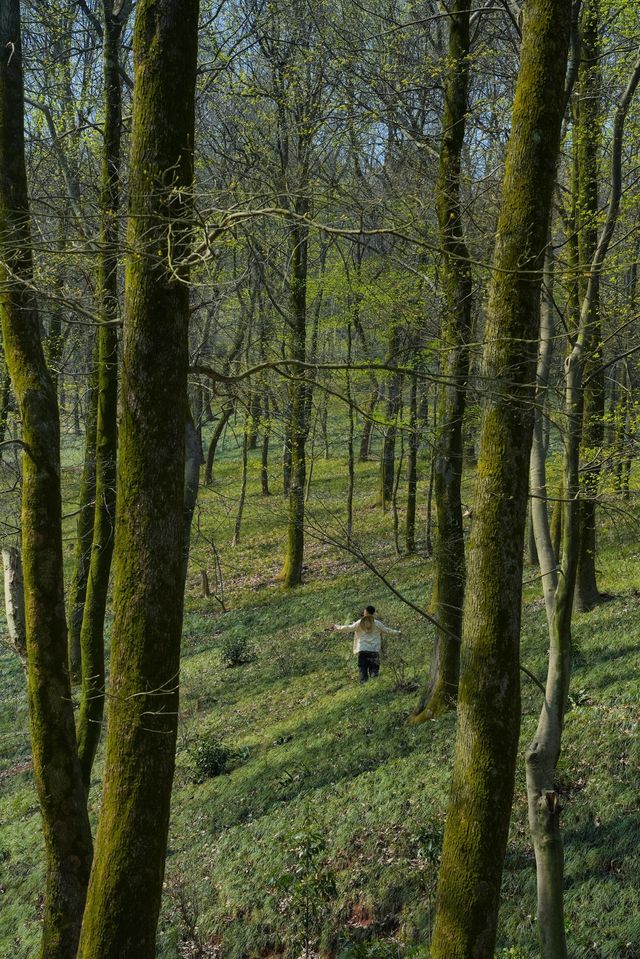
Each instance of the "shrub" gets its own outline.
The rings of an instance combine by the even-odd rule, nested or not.
[[[217,739],[200,738],[189,747],[189,754],[193,770],[192,782],[201,783],[208,779],[227,773],[231,763],[238,755],[234,750]]]
[[[255,657],[255,653],[253,647],[249,644],[239,634],[229,633],[222,638],[221,651],[223,663],[228,667],[234,667],[242,665],[252,661]]]

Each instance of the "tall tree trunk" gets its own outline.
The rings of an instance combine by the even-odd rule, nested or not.
[[[565,404],[565,425],[562,487],[567,492],[562,505],[564,538],[562,567],[559,571],[546,506],[546,452],[544,436],[544,407],[548,386],[554,338],[553,307],[551,288],[552,265],[550,248],[548,248],[545,266],[546,287],[541,316],[541,330],[536,381],[535,419],[530,464],[531,513],[540,565],[541,579],[549,632],[549,658],[545,696],[535,736],[527,749],[526,762],[529,821],[536,858],[537,876],[537,916],[543,959],[567,959],[563,910],[563,851],[559,820],[560,809],[555,784],[555,771],[560,751],[562,728],[570,675],[571,657],[571,617],[578,556],[578,464],[581,411],[581,342],[574,343],[566,363]]]
[[[530,0],[526,10],[510,137],[507,150],[493,271],[490,285],[483,362],[483,381],[491,386],[483,407],[476,493],[468,560],[468,580],[465,600],[461,678],[458,707],[458,729],[437,894],[435,926],[431,950],[432,959],[493,959],[503,864],[512,805],[520,721],[519,651],[524,534],[533,415],[532,401],[539,319],[541,275],[547,240],[564,103],[564,88],[571,19],[571,0]]]
[[[372,389],[366,409],[366,414],[363,426],[359,454],[358,458],[360,462],[366,462],[369,458],[370,454],[372,430],[373,426],[373,416],[379,400],[379,388],[377,383]]]
[[[270,495],[269,484],[269,448],[271,429],[271,420],[269,394],[265,387],[263,403],[262,419],[263,425],[261,452],[261,490],[262,496],[266,497]]]
[[[547,618],[551,622],[554,606],[554,597],[557,586],[557,556],[553,545],[547,510],[546,447],[544,432],[544,411],[549,385],[549,378],[554,342],[554,309],[552,289],[553,263],[552,247],[549,243],[545,258],[545,286],[541,310],[540,341],[536,377],[536,394],[534,412],[534,422],[529,472],[530,486],[530,503],[529,508],[530,526],[529,535],[533,540],[536,560],[539,564]]]
[[[248,452],[251,445],[253,424],[251,414],[248,415],[245,421],[243,435],[242,458],[241,487],[232,542],[232,546],[236,546],[240,543],[242,522],[246,496],[248,464]]]
[[[395,449],[397,430],[397,421],[402,395],[402,375],[394,372],[389,378],[387,386],[387,397],[385,413],[385,424],[381,462],[381,475],[380,500],[383,510],[392,499],[395,476]],[[388,365],[395,365],[398,361],[399,335],[400,330],[397,324],[393,323],[390,332],[387,360]]]
[[[220,440],[234,409],[234,404],[233,400],[229,400],[222,409],[219,420],[216,424],[208,449],[206,462],[204,479],[205,485],[210,485],[212,481],[212,471],[215,454]]]
[[[116,520],[116,476],[118,377],[118,340],[116,323],[118,316],[118,214],[120,194],[121,80],[119,57],[121,35],[127,10],[127,5],[115,16],[113,0],[104,0],[103,56],[105,109],[101,195],[101,237],[97,287],[99,301],[100,323],[98,335],[98,399],[96,445],[96,478],[94,524],[90,566],[81,632],[82,687],[78,725],[78,747],[85,789],[89,790],[92,767],[101,732],[105,686],[104,626]]]
[[[285,586],[294,587],[302,583],[302,570],[304,550],[304,505],[306,470],[306,443],[308,428],[307,410],[308,392],[304,371],[299,368],[292,368],[289,389],[289,434],[291,457],[287,542],[287,551],[282,574]],[[291,227],[291,268],[289,358],[303,362],[306,358],[307,262],[308,234],[307,228],[296,224]]]
[[[437,209],[441,241],[444,252],[444,278],[446,294],[446,308],[441,325],[441,385],[438,402],[438,425],[436,434],[435,489],[437,528],[434,561],[434,584],[431,604],[434,615],[441,627],[436,633],[428,685],[422,690],[413,721],[423,721],[454,707],[457,698],[465,573],[465,564],[461,496],[463,460],[463,423],[469,367],[469,341],[471,329],[472,283],[468,252],[464,238],[460,194],[460,170],[466,118],[469,71],[469,27],[470,9],[467,0],[453,0],[450,11],[449,65],[445,88],[442,143],[440,152],[437,187]]]
[[[405,522],[405,539],[407,552],[411,554],[416,551],[416,541],[415,537],[416,525],[417,479],[417,466],[419,443],[419,437],[417,393],[417,378],[413,376],[410,393],[410,408],[407,475],[407,508]]]
[[[200,468],[203,463],[201,437],[191,414],[188,410],[185,426],[185,459],[184,482],[183,517],[183,563],[182,576],[185,583],[187,576],[193,516],[196,508],[199,488]]]
[[[88,390],[88,408],[86,422],[84,455],[79,497],[79,509],[76,530],[76,542],[74,564],[68,598],[68,633],[69,667],[72,682],[77,683],[81,678],[81,632],[89,571],[93,538],[96,485],[96,441],[98,390],[95,371],[92,370]]]
[[[114,620],[111,653],[108,728],[102,808],[78,959],[153,959],[162,891],[177,729],[180,643],[184,590],[183,567],[184,477],[189,301],[187,256],[189,247],[194,131],[194,98],[197,46],[198,0],[137,0],[134,34],[134,83],[130,177],[129,258],[127,266],[114,574]]]
[[[5,356],[21,417],[23,442],[22,535],[29,704],[34,773],[43,821],[46,861],[46,889],[40,959],[74,959],[91,863],[91,836],[78,758],[67,662],[67,634],[64,606],[60,476],[59,423],[57,395],[45,362],[37,304],[32,291],[33,263],[24,146],[24,112],[20,10],[19,0],[3,0],[0,10],[0,304]]]
[[[587,284],[582,277],[587,274],[598,244],[598,175],[601,117],[601,77],[599,31],[599,0],[587,0],[584,6],[581,28],[581,56],[577,82],[577,121],[575,133],[577,157],[577,215],[580,292],[581,299],[585,297]],[[595,607],[601,600],[596,577],[596,509],[604,434],[604,375],[602,353],[603,349],[600,311],[599,278],[595,280],[592,291],[585,349],[585,373],[583,397],[582,456],[585,465],[580,513],[580,537],[578,570],[575,594],[576,609],[584,612]]]

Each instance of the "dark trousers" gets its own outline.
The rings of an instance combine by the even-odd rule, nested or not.
[[[366,682],[369,677],[377,677],[379,673],[380,663],[380,658],[378,652],[363,651],[358,652],[358,665],[360,682]]]

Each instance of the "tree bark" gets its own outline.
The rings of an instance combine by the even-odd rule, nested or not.
[[[412,721],[421,722],[454,708],[457,697],[465,574],[465,563],[461,497],[463,461],[463,424],[469,368],[469,341],[471,329],[472,283],[468,252],[464,237],[460,193],[460,171],[466,119],[469,70],[469,28],[470,10],[467,0],[454,0],[450,9],[449,64],[445,88],[442,143],[440,153],[437,186],[437,209],[441,241],[444,253],[443,271],[446,294],[446,308],[440,330],[442,385],[439,392],[435,458],[434,488],[437,518],[437,533],[434,558],[434,583],[431,605],[434,616],[442,628],[436,632],[428,685],[422,690]]]
[[[11,380],[6,364],[3,360],[2,365],[2,384],[0,388],[0,444],[5,441],[10,407],[11,385]]]
[[[267,497],[270,495],[269,484],[269,448],[271,428],[271,421],[269,395],[268,391],[265,389],[263,405],[263,428],[261,450],[261,492],[263,497]]]
[[[577,169],[577,219],[580,297],[585,298],[587,284],[583,277],[589,271],[598,243],[599,192],[598,188],[601,111],[601,79],[599,29],[599,0],[588,0],[584,3],[581,30],[581,56],[576,88],[577,120],[575,132]],[[575,594],[576,610],[588,611],[600,603],[601,598],[597,583],[595,563],[596,551],[596,505],[601,467],[601,456],[604,437],[604,383],[602,331],[601,326],[599,276],[592,285],[584,356],[585,374],[583,394],[582,456],[586,466],[583,475],[583,492],[580,509],[580,537],[578,570]]]
[[[368,461],[370,454],[371,440],[373,424],[373,416],[379,400],[379,388],[376,384],[372,389],[366,410],[366,416],[364,421],[358,458],[359,462],[364,462]]]
[[[397,421],[402,395],[402,374],[394,373],[389,377],[385,415],[385,424],[381,462],[381,475],[380,500],[383,510],[392,499],[394,487],[395,473],[395,449],[397,430]],[[387,356],[387,364],[394,365],[398,362],[399,328],[397,324],[393,323],[390,331],[389,344]]]
[[[105,681],[104,626],[116,520],[116,458],[117,454],[118,342],[116,321],[118,317],[118,214],[120,194],[121,80],[119,59],[120,39],[128,9],[126,3],[115,16],[113,0],[103,0],[104,20],[103,43],[104,95],[105,111],[101,198],[101,236],[97,286],[98,290],[100,324],[98,334],[98,406],[97,410],[95,506],[91,558],[81,631],[82,688],[77,731],[79,754],[85,788],[89,790],[92,767],[101,732],[104,703]]]
[[[242,522],[246,496],[248,464],[248,452],[251,446],[252,432],[252,418],[250,413],[245,421],[243,435],[242,458],[241,487],[232,542],[232,546],[236,546],[240,543]]]
[[[221,412],[220,417],[216,425],[208,448],[204,479],[205,485],[210,485],[212,481],[212,472],[214,459],[217,448],[225,428],[234,410],[234,402],[231,400],[226,403]]]
[[[91,860],[91,836],[77,752],[67,661],[67,634],[64,605],[58,405],[56,391],[48,371],[43,350],[37,304],[32,292],[33,264],[24,146],[24,104],[19,0],[5,0],[0,6],[0,255],[0,302],[5,356],[21,418],[23,443],[22,538],[29,701],[34,772],[42,816],[46,858],[46,887],[40,959],[74,959],[82,915]]]
[[[416,552],[416,514],[417,492],[417,466],[419,443],[419,437],[417,393],[417,378],[413,376],[410,392],[410,413],[408,447],[407,480],[407,507],[405,521],[405,536],[406,550],[410,555]]]
[[[24,588],[21,556],[19,548],[14,547],[5,547],[2,551],[4,578],[5,606],[7,626],[10,641],[17,653],[23,666],[27,666]]]
[[[521,55],[506,162],[492,276],[490,284],[483,362],[483,381],[491,386],[483,407],[474,518],[469,548],[456,745],[437,894],[435,926],[431,950],[432,959],[493,959],[503,864],[512,805],[520,721],[519,651],[524,534],[533,415],[532,401],[539,319],[541,275],[547,240],[564,103],[564,88],[571,19],[571,0],[530,0],[525,11]]]
[[[96,484],[96,436],[98,392],[95,374],[92,370],[88,392],[88,407],[86,424],[84,454],[79,497],[80,501],[76,530],[76,544],[73,570],[68,599],[68,643],[70,676],[73,683],[78,683],[81,678],[81,632],[91,556],[93,537]]]
[[[114,572],[114,618],[110,672],[108,727],[102,809],[78,959],[153,959],[162,891],[177,729],[180,643],[184,590],[183,567],[184,478],[189,302],[187,254],[189,250],[198,11],[198,0],[137,0],[134,34],[134,79],[127,265]]]
[[[306,470],[306,442],[308,429],[307,414],[307,388],[304,371],[294,370],[291,375],[289,390],[289,438],[291,461],[290,470],[287,543],[287,550],[282,575],[285,586],[294,587],[301,584],[304,552],[304,505]],[[304,362],[306,358],[307,253],[308,241],[308,231],[305,226],[293,225],[291,229],[291,266],[289,356],[293,360]],[[302,212],[306,212],[306,203],[302,200]]]
[[[187,417],[185,425],[185,440],[184,496],[183,507],[183,563],[182,576],[185,583],[187,577],[193,516],[196,508],[199,488],[200,468],[203,462],[201,439],[199,432],[189,411],[187,411]]]

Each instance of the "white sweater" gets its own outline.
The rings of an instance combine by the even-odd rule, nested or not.
[[[388,627],[378,620],[374,620],[374,626],[370,631],[366,631],[360,626],[361,621],[360,619],[349,625],[335,625],[334,627],[337,631],[344,632],[354,632],[353,652],[356,654],[360,652],[380,652],[381,646],[381,633],[400,635],[401,631]]]

